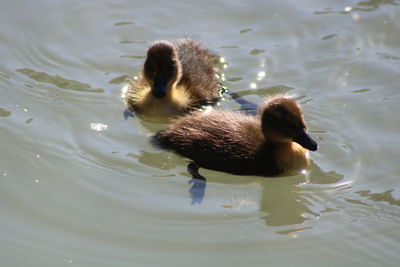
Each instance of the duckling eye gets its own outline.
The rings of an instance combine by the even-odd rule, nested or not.
[[[294,137],[298,132],[301,127],[300,127],[294,122],[287,118],[286,117],[283,121],[283,118],[275,118],[275,122],[274,123],[277,130],[283,135],[289,137]]]
[[[290,137],[296,135],[293,133],[297,133],[297,130],[293,127],[289,125],[283,125],[281,124],[279,128],[280,132],[286,136]]]

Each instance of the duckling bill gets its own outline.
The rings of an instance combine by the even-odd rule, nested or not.
[[[164,122],[172,118],[197,109],[206,104],[215,104],[219,98],[219,85],[216,77],[215,58],[207,49],[199,43],[195,41],[187,39],[181,39],[173,42],[167,41],[159,41],[152,44],[148,49],[147,56],[140,75],[138,79],[133,81],[127,86],[124,101],[129,110],[135,113],[139,116],[147,120]]]
[[[219,171],[243,175],[276,176],[293,174],[307,168],[309,164],[308,150],[316,151],[318,147],[317,143],[307,134],[307,128],[301,108],[295,100],[286,96],[279,95],[267,98],[260,109],[259,115],[255,116],[226,111],[213,111],[209,113],[196,112],[179,118],[172,123],[168,129],[159,132],[153,136],[151,142],[157,147],[177,153],[194,161],[198,166]]]

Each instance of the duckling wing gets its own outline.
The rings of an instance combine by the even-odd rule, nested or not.
[[[169,129],[158,132],[152,139],[152,143],[156,146],[160,148],[173,151],[183,156],[193,160],[200,166],[206,168],[238,174],[258,174],[266,170],[265,161],[269,154],[260,154],[264,144],[264,137],[261,131],[260,123],[258,117],[244,115],[239,113],[216,111],[208,114],[202,114],[198,113],[180,118],[173,123]]]
[[[216,77],[215,61],[214,56],[210,53],[206,47],[195,41],[188,39],[182,39],[175,42],[176,49],[178,53],[179,61],[181,62],[182,70],[182,76],[180,84],[185,86],[190,94],[193,98],[193,106],[199,106],[208,102],[215,104],[219,97],[218,91],[219,87],[218,81]]]

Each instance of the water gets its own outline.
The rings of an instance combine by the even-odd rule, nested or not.
[[[397,266],[400,258],[398,253],[400,210],[398,133],[400,129],[399,107],[400,39],[400,1],[394,1],[225,1],[40,1],[5,1],[0,6],[0,62],[0,209],[0,266],[293,266]],[[150,135],[164,126],[130,118],[125,122],[120,94],[124,82],[137,74],[144,59],[146,48],[155,39],[173,39],[187,36],[200,40],[225,59],[226,68],[222,70],[226,86],[253,102],[260,103],[265,96],[274,93],[290,93],[302,103],[311,134],[320,143],[320,149],[311,155],[313,163],[308,173],[276,179],[238,176],[202,169],[200,173],[208,179],[202,202],[194,202],[189,193],[191,177],[186,170],[189,161],[172,154],[156,150],[147,141]],[[228,96],[218,108],[236,110],[240,106]]]

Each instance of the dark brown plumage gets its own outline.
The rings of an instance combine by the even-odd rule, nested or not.
[[[187,39],[181,39],[173,42],[165,41],[159,41],[152,44],[147,51],[147,57],[143,67],[141,75],[138,79],[133,81],[128,85],[124,100],[129,110],[146,119],[156,121],[167,121],[171,118],[181,115],[198,108],[206,104],[215,104],[219,98],[219,85],[216,77],[215,58],[206,48],[199,43],[195,41]]]
[[[254,116],[225,111],[213,111],[209,113],[196,112],[179,118],[172,123],[168,129],[159,132],[150,140],[154,145],[160,148],[173,151],[192,160],[201,167],[236,174],[249,175],[272,176],[288,174],[299,171],[307,167],[309,163],[307,149],[314,151],[317,150],[317,143],[306,134],[306,126],[301,109],[295,99],[280,95],[266,99],[260,110],[260,115]]]

